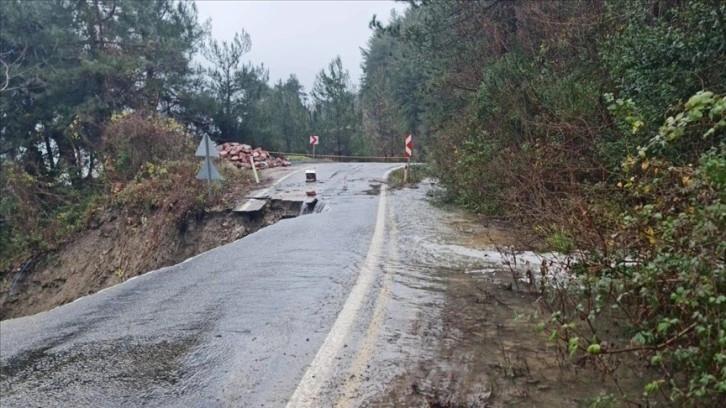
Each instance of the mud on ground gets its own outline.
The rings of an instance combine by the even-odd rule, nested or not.
[[[440,272],[446,283],[445,305],[441,317],[441,328],[437,335],[435,353],[408,369],[406,375],[399,377],[380,399],[368,402],[370,406],[465,407],[583,407],[601,392],[618,392],[603,385],[602,380],[591,368],[569,364],[546,340],[546,335],[534,331],[535,324],[526,317],[537,311],[535,295],[512,291],[506,271],[485,276],[464,274],[459,271],[449,270]]]
[[[405,202],[421,217],[429,216],[441,220],[442,228],[419,240],[408,237],[424,250],[413,250],[411,259],[423,259],[418,267],[408,263],[403,270],[421,270],[413,282],[417,289],[408,297],[405,290],[399,293],[401,304],[410,303],[419,316],[427,316],[397,336],[392,336],[381,344],[384,351],[387,344],[409,350],[410,358],[402,366],[392,365],[383,358],[379,367],[371,367],[372,374],[388,371],[395,372],[391,379],[364,398],[363,407],[462,407],[587,407],[601,394],[619,395],[619,389],[591,367],[588,362],[572,361],[549,341],[545,333],[537,332],[537,325],[542,314],[537,293],[529,291],[524,284],[514,285],[513,274],[496,256],[497,248],[536,248],[538,244],[507,224],[458,211],[435,211],[416,204],[418,196],[410,194],[414,200]],[[643,384],[639,379],[620,378],[620,385],[638,396]],[[434,295],[434,306],[422,305],[423,300]],[[398,337],[417,339],[409,343],[399,341]],[[392,327],[392,334],[403,328],[406,324]],[[476,256],[484,256],[479,265]],[[434,251],[435,256],[427,255],[427,251]],[[402,280],[401,286],[412,285]],[[412,231],[414,225],[403,227]],[[413,236],[422,233],[414,230]]]

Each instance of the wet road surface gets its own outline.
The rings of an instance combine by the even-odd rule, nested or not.
[[[477,246],[475,241],[493,231],[479,231],[476,222],[431,206],[427,193],[434,187],[428,182],[417,187],[391,191],[381,182],[393,164],[316,164],[318,183],[305,184],[303,170],[287,177],[265,194],[297,195],[313,188],[324,205],[322,212],[281,221],[244,238],[171,267],[155,271],[48,312],[0,323],[0,407],[122,406],[187,407],[283,407],[524,406],[581,407],[587,395],[596,394],[599,382],[581,371],[573,374],[559,369],[545,343],[514,317],[529,310],[533,297],[506,289],[503,261],[489,241]]]
[[[305,185],[303,172],[286,179],[274,188],[280,192],[314,188],[328,211],[282,221],[249,236],[176,265],[149,273],[75,302],[38,315],[1,322],[0,327],[0,406],[285,406],[329,334],[359,277],[376,259],[369,256],[382,194],[371,194],[372,184],[377,187],[392,164],[317,164],[318,183]],[[346,332],[338,332],[340,347],[345,348]],[[337,354],[337,344],[325,352]],[[368,296],[365,286],[360,296]]]

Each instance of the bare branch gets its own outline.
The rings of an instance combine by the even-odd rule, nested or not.
[[[9,66],[4,60],[1,56],[0,58],[0,64],[2,64],[4,71],[5,80],[3,85],[0,88],[0,92],[5,91],[9,86],[9,77],[10,79],[9,70]]]

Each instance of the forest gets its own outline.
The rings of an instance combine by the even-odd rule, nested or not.
[[[536,288],[544,311],[536,327],[573,360],[599,368],[605,376],[616,381],[626,371],[653,379],[643,387],[644,399],[679,406],[715,406],[726,397],[726,23],[726,3],[714,0],[548,1],[439,1],[416,0],[404,14],[385,24],[375,17],[370,24],[377,31],[365,52],[365,72],[360,93],[365,133],[393,152],[404,130],[416,134],[446,191],[445,199],[476,211],[516,222],[529,228],[553,250],[573,254],[567,288],[543,284]],[[602,397],[603,404],[613,397],[621,404],[643,406],[624,395]],[[626,369],[633,359],[642,363]],[[545,281],[548,275],[545,267],[540,271]]]
[[[123,190],[152,179],[156,188],[183,185],[196,161],[183,160],[204,133],[216,141],[239,141],[275,151],[306,153],[308,133],[321,135],[320,154],[401,156],[404,133],[416,135],[415,160],[425,162],[446,190],[442,200],[529,228],[551,250],[577,255],[568,289],[539,288],[545,313],[538,326],[544,339],[560,345],[573,360],[585,361],[615,380],[624,367],[623,355],[639,361],[638,369],[656,374],[643,390],[645,397],[681,406],[712,406],[726,397],[726,3],[720,0],[450,0],[409,0],[405,13],[371,18],[360,87],[354,86],[339,57],[323,68],[308,93],[295,76],[272,84],[263,62],[244,61],[255,40],[242,30],[229,43],[211,40],[209,22],[200,22],[193,1],[63,0],[34,1],[5,0],[0,13],[0,270],[10,270],[33,256],[55,249],[86,224],[98,208],[132,202]],[[624,330],[608,330],[616,319]]]

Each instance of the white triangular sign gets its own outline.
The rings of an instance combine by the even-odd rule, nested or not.
[[[210,139],[208,135],[205,134],[202,139],[195,153],[195,156],[200,157],[207,157],[207,148],[209,157],[220,157],[219,153],[214,142]]]
[[[222,177],[212,162],[207,158],[202,164],[202,166],[196,177],[197,179],[202,180],[222,180]]]

